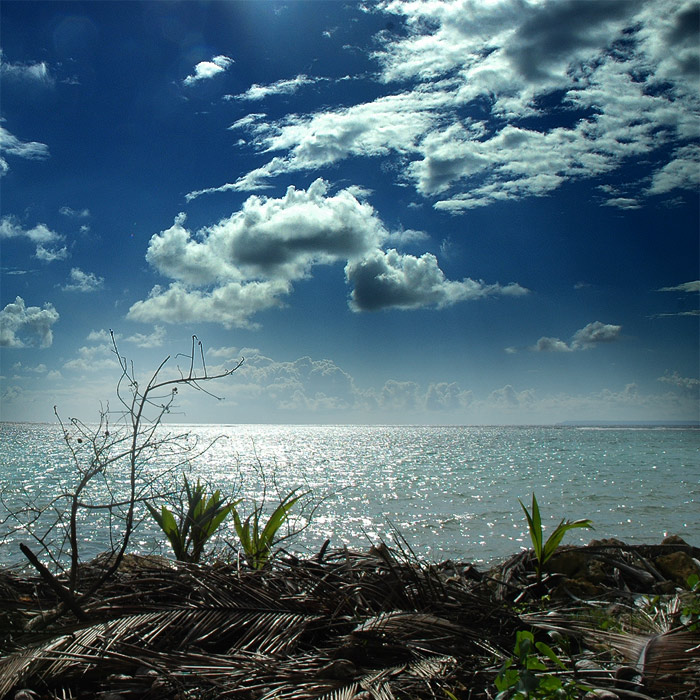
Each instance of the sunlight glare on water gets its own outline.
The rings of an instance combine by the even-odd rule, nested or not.
[[[481,563],[509,556],[530,544],[518,498],[529,504],[532,491],[536,492],[546,526],[555,526],[561,518],[591,518],[596,532],[579,530],[568,533],[566,542],[588,542],[591,538],[616,537],[631,542],[659,542],[666,534],[677,533],[692,543],[700,542],[700,520],[697,505],[700,489],[700,432],[689,429],[585,429],[566,427],[454,427],[217,425],[177,427],[197,439],[199,448],[214,443],[190,464],[192,475],[244,501],[241,511],[249,512],[252,501],[261,499],[263,474],[267,482],[268,503],[274,508],[276,495],[298,488],[311,491],[318,506],[304,531],[284,546],[301,554],[313,554],[329,538],[333,547],[346,546],[365,549],[381,539],[390,540],[397,532],[419,557],[434,561],[449,558]],[[2,424],[3,459],[0,469],[7,493],[22,487],[47,499],[74,482],[69,456],[55,425]],[[109,534],[103,525],[86,521],[84,536],[88,550],[96,554],[106,548]],[[153,552],[163,540],[147,517],[134,540],[139,548]],[[161,452],[148,468],[156,473],[171,465],[180,474],[176,455]],[[17,537],[0,549],[0,561],[15,560]]]

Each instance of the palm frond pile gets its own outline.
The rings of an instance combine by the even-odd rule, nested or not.
[[[479,700],[497,697],[493,679],[512,651],[516,631],[526,626],[544,636],[551,632],[571,639],[569,674],[591,687],[613,691],[618,698],[694,698],[700,687],[700,639],[697,631],[676,624],[673,608],[642,624],[602,630],[591,612],[614,605],[634,607],[634,592],[619,576],[633,576],[603,559],[640,561],[630,548],[592,550],[586,555],[599,557],[602,591],[593,602],[570,596],[544,610],[541,597],[548,591],[532,589],[534,572],[526,553],[483,574],[465,563],[427,564],[383,544],[364,553],[339,550],[309,558],[278,557],[261,570],[234,563],[191,564],[129,554],[117,572],[82,608],[87,620],[79,621],[69,612],[58,614],[60,602],[41,578],[0,571],[0,698],[79,698],[170,700],[230,698],[257,700],[373,700],[454,698]],[[87,590],[105,567],[104,559],[81,567],[78,587]],[[558,580],[553,573],[538,583],[546,588]],[[622,682],[620,669],[627,669],[633,680]],[[697,559],[698,552],[685,544],[686,550]]]

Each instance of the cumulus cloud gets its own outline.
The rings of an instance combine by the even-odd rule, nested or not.
[[[590,349],[602,343],[614,342],[620,338],[621,325],[606,324],[596,321],[588,324],[574,333],[569,344],[555,337],[541,337],[534,346],[529,349],[538,352],[570,352]]]
[[[53,248],[47,248],[42,245],[38,245],[36,249],[35,256],[38,259],[44,262],[49,263],[59,260],[65,260],[68,256],[68,249],[64,246],[60,248],[55,247]]]
[[[57,242],[62,240],[62,236],[51,230],[43,223],[38,224],[30,229],[24,228],[14,216],[4,216],[0,221],[0,238],[26,238],[32,242],[38,244],[45,244]]]
[[[573,348],[563,341],[554,337],[541,337],[533,348],[535,351],[542,352],[569,352],[573,350]]]
[[[23,298],[17,296],[14,302],[6,305],[0,313],[0,347],[19,348],[35,345],[45,348],[51,346],[53,339],[52,327],[59,319],[59,314],[50,303],[44,304],[43,308],[33,306],[27,307]]]
[[[91,292],[101,289],[104,285],[104,278],[98,276],[93,273],[85,272],[76,267],[71,269],[70,274],[70,283],[66,285],[62,288],[66,291]]]
[[[50,246],[64,240],[64,237],[48,228],[45,224],[41,223],[31,228],[26,228],[21,225],[15,216],[7,216],[0,218],[0,239],[10,239],[15,238],[26,239],[36,245],[35,258],[48,263],[68,258],[68,251],[66,247]]]
[[[439,267],[434,255],[426,253],[419,257],[399,254],[395,249],[384,251],[378,250],[360,261],[349,262],[345,269],[347,281],[354,286],[351,296],[351,308],[360,311],[373,311],[386,308],[411,309],[430,307],[442,308],[463,301],[476,299],[495,294],[524,295],[528,291],[516,284],[511,284],[504,287],[497,284],[488,285],[468,278],[461,281],[448,281]]]
[[[281,306],[280,296],[288,294],[290,290],[289,284],[283,281],[254,281],[249,283],[229,282],[210,291],[192,290],[179,283],[173,283],[166,290],[158,286],[153,288],[148,298],[133,304],[127,315],[130,320],[150,322],[182,323],[195,321],[219,323],[226,328],[237,327],[256,327],[255,323],[251,322],[251,316],[268,309]]]
[[[65,362],[62,368],[85,373],[95,373],[118,368],[119,364],[114,354],[111,344],[107,343],[101,343],[101,344],[89,346],[83,346],[78,349],[77,356],[72,359]]]
[[[194,234],[186,228],[186,217],[181,213],[170,228],[151,238],[146,257],[152,268],[175,281],[166,289],[155,287],[148,299],[136,303],[129,311],[129,318],[136,320],[178,322],[204,318],[227,326],[248,326],[251,315],[281,305],[281,297],[291,292],[293,282],[309,276],[314,266],[344,262],[347,283],[354,285],[350,307],[357,311],[390,308],[444,307],[458,302],[490,295],[521,295],[527,291],[516,284],[501,286],[466,279],[454,282],[446,279],[432,253],[418,257],[402,254],[393,248],[385,252],[382,248],[387,243],[416,242],[423,239],[424,233],[415,231],[389,232],[369,203],[358,199],[357,188],[345,188],[331,195],[326,181],[317,178],[306,191],[290,187],[282,198],[250,196],[237,213]]]
[[[688,377],[682,377],[676,370],[672,373],[667,371],[664,375],[658,378],[658,381],[670,384],[683,390],[692,393],[697,394],[700,389],[700,379]]]
[[[488,403],[494,406],[503,408],[503,407],[511,409],[525,407],[532,403],[534,399],[534,393],[530,390],[516,391],[512,385],[507,385],[502,388],[496,390],[491,393],[488,399]]]
[[[235,62],[227,56],[220,55],[214,57],[209,61],[203,61],[195,65],[194,73],[183,80],[183,85],[190,86],[201,80],[209,79],[227,70]]]
[[[567,181],[606,176],[634,158],[649,160],[650,176],[632,196],[611,198],[606,205],[627,209],[638,207],[646,197],[698,185],[697,126],[700,49],[697,42],[697,3],[671,0],[587,2],[564,0],[480,2],[432,0],[428,2],[381,2],[372,10],[399,16],[406,26],[405,33],[380,33],[375,58],[380,66],[380,80],[392,86],[392,93],[364,103],[266,121],[261,117],[240,126],[252,129],[255,147],[271,159],[235,181],[189,194],[193,196],[216,191],[261,189],[278,176],[298,170],[315,170],[351,157],[392,158],[400,181],[410,183],[439,209],[454,213],[500,201],[547,195]],[[277,90],[296,89],[292,80],[244,93],[248,99]]]
[[[111,338],[111,334],[109,330],[103,329],[98,330],[93,330],[88,334],[87,339],[89,342],[108,343],[112,342]],[[119,339],[121,336],[115,333],[115,338]]]
[[[184,227],[185,219],[180,215],[172,227],[151,239],[147,254],[147,261],[160,272],[188,284],[204,285],[219,281],[272,276],[288,280],[303,278],[313,264],[328,263],[364,254],[382,242],[389,235],[370,204],[361,202],[346,188],[328,197],[328,184],[319,178],[304,191],[289,187],[282,199],[249,196],[240,211],[199,233],[196,240]]]
[[[137,333],[125,338],[126,341],[133,343],[140,347],[147,348],[159,347],[162,346],[166,336],[165,328],[161,326],[156,326],[151,334],[147,334]]]
[[[622,326],[610,324],[606,324],[596,321],[587,325],[583,328],[579,330],[573,335],[571,345],[575,349],[587,349],[601,343],[613,342],[619,339]]]

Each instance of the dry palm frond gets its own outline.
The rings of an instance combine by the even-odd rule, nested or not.
[[[74,675],[85,671],[98,662],[109,671],[109,652],[118,651],[127,645],[137,645],[141,651],[158,646],[176,650],[191,647],[203,649],[227,644],[234,648],[269,654],[287,653],[304,632],[311,617],[285,611],[248,610],[239,608],[229,609],[183,608],[128,616],[75,629],[71,633],[58,636],[49,641],[24,647],[0,661],[0,697],[26,676],[59,677],[65,674]]]
[[[640,690],[675,692],[682,693],[693,687],[700,695],[700,631],[682,628],[666,629],[669,617],[665,615],[653,616],[641,611],[637,618],[627,618],[627,629],[621,632],[600,629],[592,622],[581,617],[574,619],[561,614],[539,613],[522,616],[523,620],[536,627],[578,638],[593,648],[610,650],[618,653],[624,663],[636,672],[638,679],[634,685]],[[638,627],[633,629],[632,619],[638,622]],[[579,613],[586,611],[578,608]]]

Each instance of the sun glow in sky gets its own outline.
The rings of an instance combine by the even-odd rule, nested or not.
[[[692,0],[395,0],[372,3],[324,1],[114,2],[2,1],[0,137],[2,279],[0,313],[2,420],[53,420],[53,407],[90,421],[113,395],[120,369],[111,350],[109,330],[143,377],[170,354],[172,370],[185,364],[193,334],[202,340],[210,372],[245,361],[235,374],[212,389],[221,399],[183,390],[174,419],[189,422],[436,423],[552,423],[571,420],[699,420],[699,358],[700,4]]]

